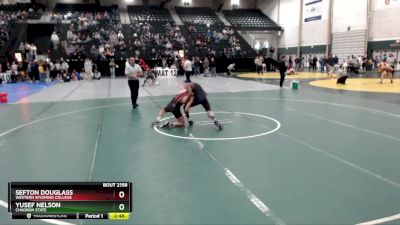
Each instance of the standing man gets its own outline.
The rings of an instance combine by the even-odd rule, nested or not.
[[[214,58],[212,55],[210,62],[211,76],[215,77],[217,76],[216,69],[216,63]]]
[[[317,67],[317,64],[318,60],[316,56],[315,54],[312,60],[313,66],[313,71],[316,71]]]
[[[60,60],[62,61],[61,68],[62,74],[70,72],[69,71],[69,66],[68,62],[63,60],[63,59]]]
[[[293,63],[292,56],[289,56],[288,63],[288,67],[290,70],[293,66]]]
[[[62,71],[62,66],[59,60],[56,60],[55,67],[56,78],[58,78],[62,79],[62,74],[61,69]],[[30,62],[31,67],[32,66],[32,62]],[[31,73],[33,71],[32,67],[31,69]]]
[[[327,68],[328,77],[331,78],[333,74],[335,69],[334,64],[335,66],[334,59],[331,54],[330,56],[329,54],[328,58],[327,58],[325,63]]]
[[[320,65],[320,71],[321,73],[324,72],[324,69],[326,61],[325,56],[321,56],[319,61]]]
[[[110,63],[109,64],[110,71],[110,75],[112,79],[115,79],[115,74],[116,64],[114,60],[115,59],[111,59]]]
[[[125,68],[125,75],[127,76],[129,88],[130,88],[131,95],[132,107],[135,108],[139,106],[137,103],[138,94],[139,88],[139,77],[142,76],[142,70],[140,66],[135,63],[135,59],[134,57],[130,57],[128,62],[126,63]]]
[[[43,61],[39,61],[38,68],[39,74],[39,78],[40,82],[45,83],[46,83],[46,69],[45,65]]]
[[[93,76],[93,65],[90,59],[88,58],[85,59],[84,68],[86,76],[85,79],[88,80],[92,80]]]
[[[282,56],[279,61],[278,64],[278,68],[280,75],[280,87],[282,88],[285,77],[286,68],[285,61],[285,56]]]
[[[186,78],[186,82],[191,82],[190,78],[192,71],[192,62],[187,58],[189,57],[185,56],[183,64],[183,68],[185,72]]]
[[[256,66],[256,71],[259,76],[261,72],[263,75],[262,68],[262,60],[261,56],[257,55],[254,61],[254,62]]]
[[[312,61],[312,57],[313,56],[309,55],[308,60],[308,71],[312,71],[313,65]]]
[[[210,63],[207,56],[206,56],[203,62],[204,76],[207,77],[209,76],[210,67]]]

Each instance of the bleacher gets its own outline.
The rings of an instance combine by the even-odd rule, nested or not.
[[[128,6],[128,14],[131,24],[121,25],[120,11],[117,5],[107,6],[102,6],[95,4],[62,4],[58,3],[55,7],[53,13],[55,23],[54,28],[60,39],[60,44],[57,49],[50,45],[49,57],[53,59],[68,58],[74,61],[82,60],[86,57],[96,60],[107,60],[112,57],[120,61],[140,51],[140,56],[148,60],[159,60],[163,58],[172,59],[178,50],[184,50],[186,55],[203,57],[213,54],[218,58],[225,54],[229,58],[247,58],[255,56],[255,51],[236,31],[236,26],[225,26],[220,19],[211,8],[203,7],[192,8],[186,7],[177,7],[176,10],[184,25],[176,26],[173,19],[168,10],[157,6]],[[106,56],[95,57],[91,50],[105,47],[113,50],[114,55],[106,53]],[[124,39],[118,38],[118,44],[111,45],[111,48],[107,47],[110,42],[110,37],[120,31],[123,33]],[[67,33],[71,29],[79,38],[67,39]],[[102,38],[93,38],[98,32]],[[144,27],[148,25],[150,27],[148,31]],[[172,48],[167,47],[171,42]],[[39,51],[41,45],[37,45]],[[0,47],[2,41],[0,36]],[[15,9],[14,7],[6,6]]]
[[[225,26],[219,18],[211,8],[203,7],[194,8],[180,7],[176,7],[176,10],[181,19],[184,23],[185,30],[182,30],[183,34],[187,37],[190,49],[189,56],[197,56],[204,57],[212,53],[219,58],[225,52],[231,58],[249,57],[254,55],[254,50],[242,39],[241,39],[239,34],[229,27]],[[231,50],[234,49],[238,48],[241,50]]]
[[[181,31],[174,31],[175,25],[172,17],[167,9],[162,9],[156,6],[128,6],[128,14],[131,22],[128,36],[132,37],[129,41],[129,54],[133,56],[136,50],[140,51],[140,57],[144,57],[146,59],[158,60],[167,56],[166,51],[166,42],[157,43],[156,38],[157,36],[163,39],[167,38],[171,42],[173,49],[178,50],[187,49],[187,46],[178,42],[176,37],[181,37]],[[143,46],[138,47],[134,45],[135,41],[140,41]],[[149,26],[149,33],[148,31],[143,28]],[[156,53],[151,52],[154,49]]]
[[[69,29],[72,29],[74,33],[78,33],[79,39],[77,40],[68,40],[68,45],[74,45],[78,50],[77,54],[73,53],[68,55],[71,60],[83,60],[83,57],[89,57],[93,59],[90,50],[93,45],[97,50],[101,46],[103,46],[110,42],[111,34],[117,34],[118,32],[123,30],[119,13],[119,9],[117,5],[107,6],[100,6],[93,4],[57,4],[54,10],[54,13],[62,16],[64,22],[70,22],[71,24],[67,26],[60,24],[56,26],[56,31],[59,35],[61,41],[65,41],[67,38],[67,33]],[[126,50],[117,45],[118,46],[114,46],[114,56],[109,56],[113,58],[122,59],[126,57]],[[60,49],[51,55],[55,58],[59,58],[66,55],[66,51],[63,49]],[[99,33],[100,35],[100,39],[95,39],[93,35]],[[95,24],[92,23],[94,19],[96,20]],[[124,40],[124,45],[126,44]]]
[[[167,9],[162,9],[156,6],[128,6],[128,12],[131,23],[135,21],[139,21],[143,22],[146,21],[151,23],[154,22],[168,22],[173,23],[173,19],[169,13]]]
[[[16,4],[0,4],[0,12],[7,14],[16,16],[17,21],[18,20],[35,19],[40,19],[46,7],[42,4],[26,3],[18,3]]]
[[[215,25],[222,24],[222,21],[219,19],[211,8],[205,7],[188,8],[186,7],[176,7],[176,10],[182,21],[186,24],[200,24],[207,25],[205,24]]]
[[[17,36],[14,33],[16,25],[17,19],[11,19],[11,16],[3,11],[1,11],[0,14],[0,57],[6,57],[7,53],[11,52],[9,51],[15,44],[17,40]]]
[[[42,4],[34,3],[17,3],[15,4],[0,4],[0,56],[4,57],[11,52],[18,43],[20,33],[16,32],[19,25],[24,23],[26,24],[26,20],[29,19],[35,20],[36,19],[40,19],[46,7]]]
[[[224,10],[223,12],[228,21],[232,24],[232,26],[239,30],[261,30],[278,31],[283,29],[267,16],[257,9],[236,9],[234,10]]]
[[[0,24],[0,49],[2,49],[3,45],[4,47],[6,43],[9,39],[10,33],[10,25],[8,24]]]
[[[66,19],[76,19],[77,16],[79,16],[79,13],[92,13],[92,14],[108,12],[110,16],[113,21],[120,22],[120,20],[119,9],[117,5],[107,6],[100,6],[93,4],[63,4],[57,3],[54,9],[54,13],[56,13],[61,14],[65,16],[69,13],[73,14],[73,18],[71,18],[63,17]]]

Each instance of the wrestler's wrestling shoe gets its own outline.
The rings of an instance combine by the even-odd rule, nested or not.
[[[220,131],[223,130],[223,125],[216,120],[214,120],[214,124],[217,126]]]
[[[160,128],[169,128],[173,127],[172,123],[170,123],[169,121],[165,123],[160,126]]]

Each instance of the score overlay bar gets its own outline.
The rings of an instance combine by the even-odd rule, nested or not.
[[[9,182],[9,211],[14,219],[91,219],[129,219],[129,213],[132,212],[132,182]]]

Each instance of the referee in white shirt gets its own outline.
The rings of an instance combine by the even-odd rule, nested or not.
[[[187,58],[189,57],[185,56],[184,61],[182,67],[183,65],[183,69],[185,72],[186,78],[186,82],[191,82],[190,77],[192,73],[192,62]]]
[[[130,57],[129,59],[129,63],[126,63],[125,68],[125,75],[127,76],[129,88],[130,88],[131,95],[131,99],[133,108],[135,108],[139,106],[137,103],[138,94],[139,88],[139,79],[142,75],[142,70],[140,66],[135,63],[135,59],[134,57]]]

